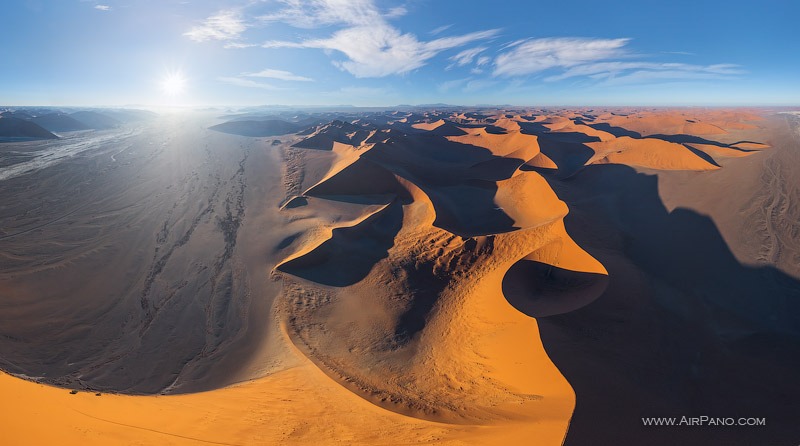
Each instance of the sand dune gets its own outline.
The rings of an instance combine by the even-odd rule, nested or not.
[[[0,367],[0,391],[6,398],[0,425],[10,444],[504,444],[777,444],[796,439],[797,357],[800,246],[797,242],[797,121],[752,110],[585,109],[492,109],[231,115],[222,125],[213,114],[173,116],[111,128],[105,136],[77,135],[66,141],[0,143],[0,183],[7,190],[0,208]],[[674,414],[770,416],[764,430],[680,430],[667,440],[656,431],[641,428],[640,417]],[[74,155],[36,164],[55,144],[76,148]]]
[[[624,164],[633,166],[667,170],[712,170],[720,168],[704,159],[682,145],[652,138],[635,139],[625,136],[610,141],[595,143],[585,143],[595,151],[595,155],[586,164],[603,163]]]

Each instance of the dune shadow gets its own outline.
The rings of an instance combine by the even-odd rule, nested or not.
[[[396,201],[354,226],[333,229],[331,237],[309,253],[283,263],[275,267],[279,270],[307,280],[330,286],[345,287],[359,282],[367,276],[376,263],[388,256],[388,251],[394,244],[394,238],[401,228],[403,217],[402,203]]]
[[[707,162],[717,167],[721,167],[710,155],[705,152],[695,148],[688,144],[683,144],[684,147],[690,151],[695,155],[701,158]]]
[[[543,317],[570,312],[589,304],[600,296],[607,286],[608,276],[601,274],[575,271],[564,269],[533,260],[522,259],[513,265],[504,276],[502,283],[503,294],[508,302],[519,311],[531,317]]]
[[[661,445],[708,445],[791,444],[799,439],[800,385],[796,379],[800,371],[800,281],[770,266],[758,267],[745,265],[736,260],[712,219],[687,209],[667,210],[659,197],[657,176],[638,173],[624,165],[588,166],[571,178],[568,184],[550,175],[546,179],[571,209],[564,223],[573,239],[606,267],[609,273],[608,287],[596,301],[575,311],[538,319],[541,337],[548,354],[576,391],[577,403],[565,444],[569,446],[636,444]],[[758,427],[656,428],[643,426],[642,417],[680,417],[702,415],[721,417],[766,417],[767,425]]]
[[[594,129],[606,132],[616,137],[623,137],[625,136],[637,139],[642,138],[642,136],[640,133],[633,131],[620,127],[613,126],[607,123],[587,123],[586,125]]]
[[[498,190],[496,185],[493,181],[468,180],[460,184],[426,189],[436,212],[435,226],[463,237],[468,237],[509,232],[517,229],[514,224],[514,220],[507,215],[504,210],[497,206],[494,201]]]
[[[647,137],[651,138],[655,138],[674,143],[681,144],[700,144],[711,145],[719,147],[729,147],[729,145],[716,141],[703,138],[698,136],[683,134],[675,134],[671,135],[663,134],[654,134]]]
[[[590,142],[599,142],[601,138],[589,135],[579,132],[571,132],[553,131],[546,127],[541,123],[527,122],[519,122],[521,133],[535,135],[540,137],[545,136],[549,139],[565,143],[578,144]]]
[[[541,134],[538,140],[541,153],[551,159],[556,165],[558,170],[553,173],[560,178],[566,178],[571,176],[583,169],[585,164],[595,153],[591,148],[581,143],[566,143],[551,139],[549,134],[545,136]],[[542,171],[541,169],[528,166],[523,166],[523,170],[531,170]],[[545,169],[545,171],[550,171],[550,169]]]

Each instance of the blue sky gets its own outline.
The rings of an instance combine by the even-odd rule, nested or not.
[[[212,1],[178,0],[19,0],[4,3],[0,23],[5,38],[0,46],[0,104],[15,105],[256,105],[260,104],[384,106],[421,103],[547,105],[800,105],[799,2],[792,0],[754,2],[709,0],[499,1],[266,0]],[[166,96],[160,85],[175,72],[185,79],[185,90],[177,96]]]

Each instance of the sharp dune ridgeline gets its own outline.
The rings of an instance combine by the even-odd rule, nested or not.
[[[766,109],[528,108],[440,108],[400,110],[218,115],[208,111],[158,115],[132,110],[7,110],[0,118],[0,384],[0,439],[11,444],[356,444],[725,445],[792,444],[798,440],[800,346],[800,117]],[[766,425],[755,428],[662,430],[642,425],[642,418],[683,416],[766,417]]]

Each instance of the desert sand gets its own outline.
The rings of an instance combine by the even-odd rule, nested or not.
[[[796,441],[800,366],[800,205],[800,123],[795,115],[760,109],[460,109],[224,116],[205,111],[168,114],[134,122],[112,121],[101,115],[70,114],[94,123],[97,130],[60,134],[59,139],[0,143],[0,353],[3,443],[12,444],[534,444],[548,445],[687,444],[766,444]],[[766,416],[766,427],[660,431],[642,426],[641,416]]]

